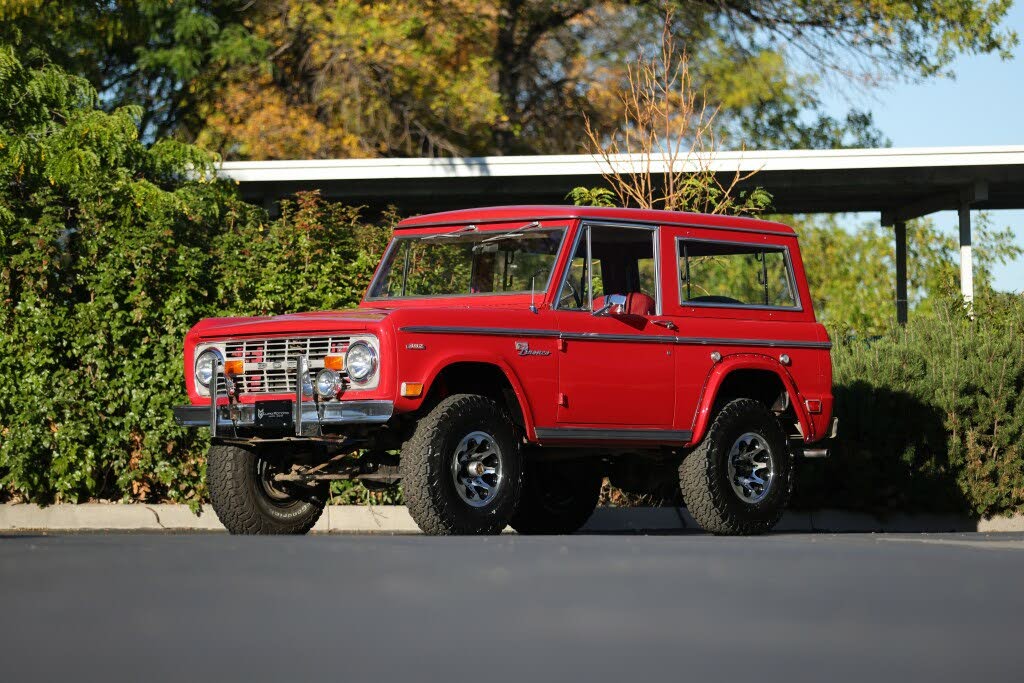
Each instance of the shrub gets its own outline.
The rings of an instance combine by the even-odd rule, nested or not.
[[[836,332],[833,353],[836,413],[840,418],[840,437],[830,461],[804,465],[797,486],[797,505],[807,507],[835,507],[875,511],[956,512],[983,516],[1024,511],[1024,298],[992,296],[975,304],[973,320],[958,301],[948,301],[931,316],[912,316],[905,328],[894,326],[883,337],[871,340],[851,338]]]
[[[172,406],[185,402],[182,356],[183,335],[199,319],[210,315],[264,313],[344,306],[357,301],[388,234],[360,224],[357,210],[327,204],[311,194],[285,205],[280,219],[270,222],[263,211],[243,204],[230,184],[212,181],[214,158],[196,148],[166,140],[147,146],[138,139],[139,110],[125,107],[108,114],[97,110],[96,94],[87,83],[46,64],[25,65],[8,46],[0,48],[0,178],[0,478],[5,496],[44,503],[99,498],[199,502],[203,496],[203,434],[176,428],[171,417]]]
[[[216,247],[220,256],[217,269],[218,297],[224,308],[237,315],[278,314],[299,311],[346,308],[358,304],[390,239],[390,230],[362,222],[359,209],[325,201],[315,192],[306,192],[282,203],[280,217],[275,221],[236,225],[222,234]],[[381,221],[389,225],[395,222],[395,217],[389,212]]]

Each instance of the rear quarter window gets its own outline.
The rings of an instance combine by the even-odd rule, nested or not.
[[[797,309],[799,305],[788,249],[778,246],[680,239],[677,243],[680,283],[680,302],[685,305],[761,307]]]

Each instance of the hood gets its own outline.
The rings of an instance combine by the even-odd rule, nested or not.
[[[298,335],[327,334],[365,330],[382,321],[390,314],[390,310],[378,309],[349,309],[351,310],[297,313],[274,316],[232,317],[209,318],[201,321],[195,325],[191,332],[201,339],[220,339],[232,337],[254,337],[268,335],[294,334]]]

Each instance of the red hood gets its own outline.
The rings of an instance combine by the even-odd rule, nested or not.
[[[384,319],[391,313],[387,310],[352,309],[352,310],[297,313],[275,316],[233,317],[207,318],[193,326],[192,333],[200,339],[219,339],[233,337],[248,337],[272,334],[302,334],[329,333],[365,330]]]

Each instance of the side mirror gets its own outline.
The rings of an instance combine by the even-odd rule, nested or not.
[[[619,294],[612,294],[605,297],[603,306],[592,313],[595,316],[605,316],[613,314],[619,314],[623,312],[627,302],[627,296]]]

